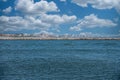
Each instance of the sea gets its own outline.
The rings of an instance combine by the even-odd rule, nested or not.
[[[118,40],[0,40],[0,80],[120,80],[120,41]]]

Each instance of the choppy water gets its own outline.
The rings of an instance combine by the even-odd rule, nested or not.
[[[120,41],[114,40],[0,40],[0,80],[120,80]]]

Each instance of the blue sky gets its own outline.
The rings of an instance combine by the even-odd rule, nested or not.
[[[38,33],[57,34],[81,34],[88,35],[88,34],[92,35],[96,34],[101,35],[119,35],[120,31],[120,8],[119,3],[120,5],[120,0],[0,0],[0,33],[23,33],[34,34]]]

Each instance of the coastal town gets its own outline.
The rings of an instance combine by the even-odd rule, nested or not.
[[[61,35],[45,34],[46,33],[36,34],[26,34],[20,33],[22,34],[0,34],[0,40],[120,40],[120,37],[116,36],[110,36],[106,37],[102,36],[91,36],[87,35],[89,36],[85,35],[73,35],[75,34],[71,35],[67,34]]]

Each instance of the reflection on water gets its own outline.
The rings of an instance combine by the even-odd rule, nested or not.
[[[9,40],[3,41],[1,39],[0,44],[0,80],[120,80],[120,52],[120,45],[119,41],[111,40],[84,40],[42,40],[44,41],[36,40]]]

